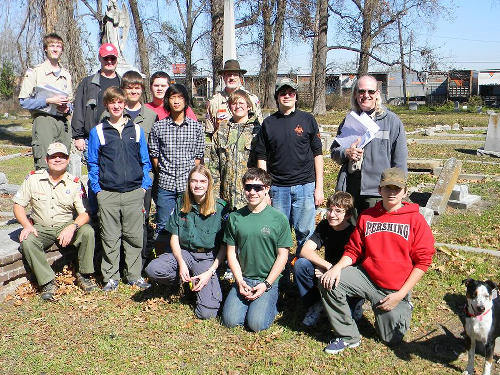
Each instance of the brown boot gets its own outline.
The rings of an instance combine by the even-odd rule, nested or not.
[[[88,293],[96,289],[98,287],[97,286],[93,280],[77,272],[76,277],[76,282],[79,287],[86,293]]]
[[[54,296],[57,290],[57,287],[54,280],[51,280],[50,282],[42,286],[41,291],[40,298],[45,301],[55,301]]]

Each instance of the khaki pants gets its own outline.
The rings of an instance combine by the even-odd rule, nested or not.
[[[373,284],[364,271],[358,266],[349,266],[342,270],[339,284],[331,290],[324,289],[320,283],[319,288],[322,296],[323,304],[336,337],[342,338],[344,342],[352,344],[358,342],[361,337],[356,324],[352,316],[346,297],[361,297],[371,302],[375,316],[375,327],[381,339],[384,343],[392,345],[401,342],[405,333],[409,329],[413,307],[411,303],[409,293],[392,311],[381,311],[376,307],[380,300],[394,291],[383,289]]]
[[[45,159],[48,147],[52,142],[60,142],[64,144],[70,153],[71,147],[71,128],[69,122],[63,117],[52,117],[54,116],[40,114],[35,117],[33,121],[32,136],[32,146],[35,169],[47,169],[47,165]]]
[[[103,277],[103,282],[107,283],[109,279],[120,280],[119,270],[121,245],[123,245],[125,260],[125,276],[128,281],[135,281],[140,278],[142,267],[142,258],[144,211],[143,212],[144,192],[143,188],[139,188],[129,192],[115,192],[102,190],[97,194],[98,208],[98,213],[103,251],[103,257],[101,265],[101,270]]]
[[[31,233],[21,244],[21,250],[28,264],[35,275],[39,285],[43,285],[53,280],[55,275],[47,261],[45,250],[55,243],[61,231],[73,221],[52,227],[37,225],[34,226],[38,233],[38,237]],[[80,273],[86,274],[90,274],[94,272],[93,258],[95,245],[95,241],[94,230],[89,224],[85,224],[78,229],[73,238],[70,244],[78,248],[78,269]]]

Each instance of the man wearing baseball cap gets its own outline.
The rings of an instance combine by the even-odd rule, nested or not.
[[[74,105],[74,112],[71,125],[76,148],[81,151],[85,151],[85,140],[88,139],[90,129],[99,123],[100,118],[105,109],[102,100],[103,93],[108,87],[115,86],[120,87],[121,78],[116,72],[118,61],[118,50],[112,43],[106,43],[100,46],[98,55],[101,67],[98,72],[83,79],[77,89]]]
[[[57,289],[55,282],[55,274],[46,260],[45,250],[56,242],[62,249],[71,244],[78,248],[78,272],[76,276],[77,285],[87,292],[94,290],[96,286],[90,275],[94,273],[93,259],[95,243],[93,228],[88,224],[89,218],[86,208],[86,201],[79,178],[73,176],[66,172],[69,161],[69,154],[67,148],[64,144],[57,142],[49,145],[45,159],[48,166],[47,170],[43,169],[31,172],[26,178],[13,199],[14,203],[13,211],[16,218],[23,228],[19,237],[21,243],[20,248],[26,261],[33,272],[41,289],[41,298],[48,301],[53,300]],[[27,204],[31,205],[31,218],[28,218],[26,211]]]
[[[207,111],[205,125],[205,132],[211,136],[218,128],[222,121],[228,121],[231,119],[232,115],[229,108],[228,101],[229,95],[237,89],[243,89],[243,76],[247,71],[240,68],[240,63],[236,60],[230,59],[225,62],[222,70],[221,68],[218,72],[223,78],[225,85],[224,90],[217,92],[213,97],[208,100],[207,107]],[[261,124],[263,119],[258,97],[245,90],[249,95],[253,105],[253,114]]]
[[[258,135],[255,149],[259,167],[268,171],[272,178],[272,186],[270,192],[273,206],[285,214],[295,231],[297,243],[297,256],[305,242],[312,234],[315,228],[315,206],[321,205],[324,199],[323,186],[323,163],[322,146],[318,126],[314,118],[311,114],[295,109],[298,98],[296,82],[288,78],[282,78],[276,84],[275,95],[278,111],[266,118]]]
[[[112,43],[105,43],[100,46],[98,55],[101,67],[98,72],[83,79],[78,86],[75,98],[73,116],[71,124],[72,128],[72,136],[74,140],[75,146],[79,151],[83,151],[85,160],[87,159],[87,144],[90,130],[97,125],[100,121],[101,116],[105,109],[103,103],[103,93],[109,87],[114,86],[119,87],[121,82],[121,78],[116,72],[118,61],[118,50]],[[90,214],[93,215],[97,213],[97,203],[94,192],[88,191],[89,196]]]

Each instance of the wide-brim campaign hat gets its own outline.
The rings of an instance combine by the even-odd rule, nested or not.
[[[218,71],[218,73],[222,75],[225,72],[230,72],[228,71],[234,72],[238,72],[243,75],[247,72],[247,70],[241,69],[238,61],[233,59],[232,59],[225,61],[223,68]]]

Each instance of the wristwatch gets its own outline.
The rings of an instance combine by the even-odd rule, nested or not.
[[[71,223],[75,226],[75,230],[76,232],[79,228],[80,227],[79,224],[78,224],[75,222]]]
[[[272,287],[272,285],[266,280],[265,279],[263,283],[265,284],[266,288],[265,292],[268,292]]]

